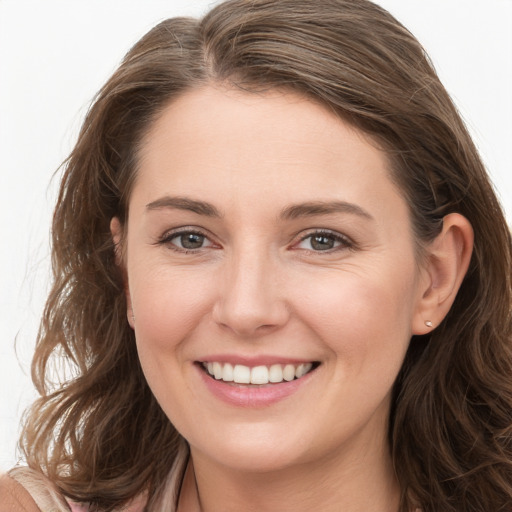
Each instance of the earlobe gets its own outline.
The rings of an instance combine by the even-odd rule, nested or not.
[[[413,334],[426,334],[442,322],[452,305],[469,266],[473,247],[473,230],[471,225],[465,217],[456,213],[447,215],[444,219],[442,231],[428,247],[422,274],[420,291],[421,295],[418,300],[412,327]]]
[[[127,308],[127,319],[131,328],[134,329],[134,324],[135,318],[133,311],[127,276],[123,254],[122,235],[123,232],[121,223],[118,217],[111,218],[110,227],[111,235],[113,239],[116,263],[121,268],[123,277]]]
[[[126,293],[127,301],[127,319],[130,326],[134,331],[135,328],[135,317],[133,311],[129,294],[128,290]]]

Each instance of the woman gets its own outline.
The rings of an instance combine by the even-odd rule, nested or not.
[[[65,499],[101,510],[176,510],[180,512],[246,510],[504,511],[512,508],[512,434],[510,234],[474,145],[418,42],[388,13],[366,0],[315,2],[288,0],[238,0],[222,3],[199,21],[180,18],[164,21],[136,44],[95,100],[67,164],[53,223],[54,284],[44,314],[33,367],[35,383],[42,396],[27,415],[22,443],[30,469],[14,469],[3,487],[33,494],[40,507],[67,510]],[[46,379],[50,360],[64,356],[72,366],[72,378],[51,388]]]

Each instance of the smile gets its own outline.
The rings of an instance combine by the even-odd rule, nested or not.
[[[255,385],[278,384],[284,382],[289,382],[301,378],[316,367],[314,362],[295,364],[273,364],[268,366],[262,365],[251,367],[240,364],[235,364],[216,362],[202,362],[202,366],[209,375],[215,379],[238,384],[250,384]]]

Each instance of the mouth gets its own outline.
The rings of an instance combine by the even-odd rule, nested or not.
[[[248,385],[252,387],[274,385],[301,379],[306,375],[314,371],[321,364],[315,361],[297,364],[288,363],[267,365],[249,366],[218,361],[198,362],[200,367],[210,378],[227,383],[242,385]]]

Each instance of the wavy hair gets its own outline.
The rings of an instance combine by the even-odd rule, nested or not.
[[[474,226],[475,244],[470,267],[448,316],[430,335],[414,336],[394,389],[389,429],[390,450],[402,492],[400,512],[407,512],[419,504],[424,512],[494,512],[510,510],[512,499],[512,423],[511,238],[504,216],[476,149],[458,113],[419,42],[389,12],[366,0],[229,0],[215,7],[201,19],[173,18],[159,24],[135,44],[92,103],[72,153],[66,161],[52,228],[53,284],[42,319],[31,372],[41,397],[26,414],[21,443],[29,466],[46,474],[69,498],[91,502],[101,510],[112,511],[142,492],[149,496],[148,510],[157,510],[169,489],[169,468],[178,482],[187,456],[186,444],[157,404],[145,380],[137,357],[134,335],[127,322],[123,277],[116,261],[109,226],[112,217],[127,218],[130,193],[137,172],[139,143],[160,112],[182,92],[213,82],[229,83],[251,93],[276,88],[294,90],[321,104],[377,141],[390,158],[392,176],[407,199],[418,245],[429,243],[440,231],[444,215],[457,211]],[[57,383],[50,381],[52,364],[64,360],[68,363],[68,377]]]

